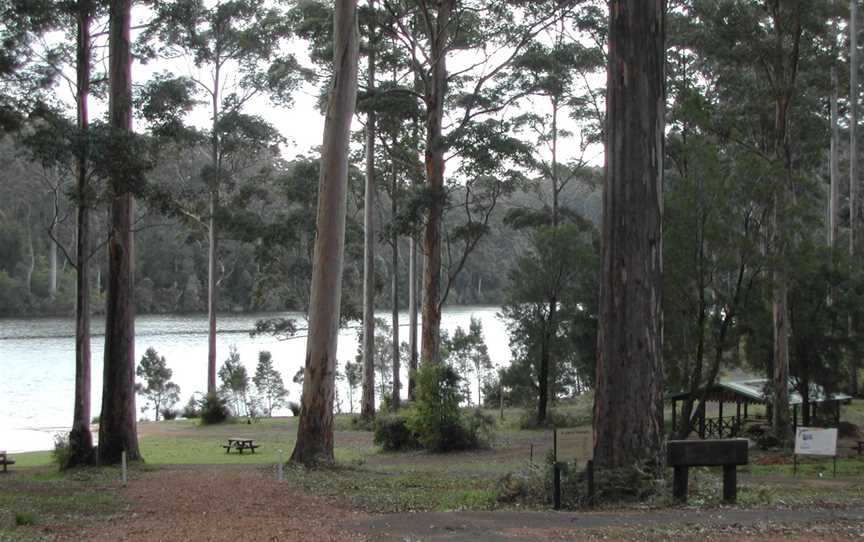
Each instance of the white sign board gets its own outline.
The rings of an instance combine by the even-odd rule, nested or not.
[[[837,434],[837,428],[824,428],[798,427],[796,432],[795,449],[795,454],[801,455],[836,456]]]

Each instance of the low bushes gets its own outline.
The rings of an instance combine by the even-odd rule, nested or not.
[[[201,400],[200,407],[200,413],[201,423],[206,425],[222,423],[228,419],[230,413],[224,399],[215,393],[209,393]]]
[[[441,364],[426,364],[417,372],[417,392],[414,407],[395,413],[382,413],[376,418],[374,426],[375,442],[389,451],[420,447],[433,452],[444,452],[479,448],[489,442],[493,432],[494,420],[480,411],[464,412],[458,407],[462,399],[459,384],[460,378],[451,367]]]

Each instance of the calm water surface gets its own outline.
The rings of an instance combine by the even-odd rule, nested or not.
[[[16,452],[53,448],[53,434],[67,431],[71,423],[74,393],[74,320],[47,318],[43,319],[0,319],[0,449]],[[173,372],[172,380],[181,387],[181,402],[174,407],[181,407],[193,392],[206,390],[207,326],[206,315],[163,316],[141,316],[136,319],[136,363],[148,347],[153,347],[164,356]],[[303,337],[281,341],[271,337],[250,337],[249,333],[258,318],[275,315],[245,314],[221,316],[218,321],[217,348],[217,363],[221,365],[231,345],[235,345],[251,377],[254,373],[259,351],[268,349],[273,355],[274,365],[281,373],[291,400],[299,401],[300,387],[290,380],[304,362],[306,342]],[[509,360],[508,338],[504,324],[496,316],[498,307],[461,307],[444,310],[441,326],[451,332],[459,325],[467,330],[471,316],[481,319],[490,356],[497,366]],[[93,318],[92,326],[93,334],[92,414],[97,416],[101,407],[102,362],[104,319]],[[353,360],[357,350],[356,330],[346,329],[340,333],[338,355],[340,367],[347,361]],[[343,385],[339,392],[347,412],[347,392]],[[400,340],[407,340],[407,327],[400,327]],[[390,321],[389,311],[375,315]],[[407,313],[402,313],[399,322],[407,323]],[[141,417],[153,416],[149,411]],[[407,373],[401,380],[407,383]]]

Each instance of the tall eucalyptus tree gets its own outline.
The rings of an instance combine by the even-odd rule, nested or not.
[[[297,439],[291,458],[292,462],[308,465],[333,462],[333,403],[335,394],[336,356],[340,315],[342,270],[343,266],[350,129],[357,97],[358,53],[357,0],[346,0],[337,3],[333,23],[333,79],[328,99],[322,154],[315,247],[310,298],[309,327],[303,386],[303,393]]]

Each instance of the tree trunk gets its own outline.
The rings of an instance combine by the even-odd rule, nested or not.
[[[594,460],[600,467],[615,468],[629,467],[641,463],[656,468],[663,464],[661,454],[663,428],[662,301],[662,193],[664,146],[665,80],[664,68],[665,48],[664,20],[665,1],[611,0],[607,78],[607,118],[605,184],[601,233],[601,272],[596,395],[594,407]]]
[[[333,462],[333,409],[337,347],[340,311],[348,171],[348,157],[351,121],[354,113],[357,89],[358,38],[356,12],[357,0],[337,2],[334,19],[334,76],[329,95],[322,150],[318,207],[310,303],[309,326],[302,401],[297,440],[290,460],[307,466]]]
[[[857,198],[859,178],[858,169],[859,164],[857,139],[858,123],[859,73],[857,36],[858,18],[858,0],[850,0],[850,19],[849,23],[850,43],[849,59],[850,63],[850,176],[849,198],[850,218],[849,250],[850,261],[854,261],[855,248],[855,232],[858,220],[858,210]],[[850,395],[858,396],[858,370],[859,364],[857,359],[853,353],[850,357]],[[849,334],[851,339],[854,332],[852,319],[850,317],[849,328]]]
[[[409,287],[408,315],[409,319],[409,351],[408,400],[413,401],[415,397],[416,373],[418,366],[418,352],[417,343],[418,335],[417,331],[418,317],[418,310],[417,265],[418,261],[417,256],[417,240],[412,236],[409,241],[409,269],[408,273]]]
[[[56,226],[52,225],[51,228],[51,235],[49,235],[48,244],[49,274],[49,297],[52,301],[56,298],[58,278],[58,257],[56,244],[53,239],[54,235],[56,235]]]
[[[216,232],[216,192],[211,189],[210,196],[209,209],[210,213],[208,231],[208,357],[207,390],[208,394],[216,393],[216,376],[217,370],[216,353],[216,312],[217,295],[216,272],[216,245],[217,241]]]
[[[26,244],[28,252],[28,263],[25,274],[24,282],[28,296],[32,295],[32,279],[35,269],[36,260],[34,247],[31,221],[32,215],[32,207],[29,202],[25,202],[26,209],[27,209],[25,226],[26,228]]]
[[[783,442],[790,440],[788,379],[789,375],[789,340],[788,279],[783,261],[786,250],[786,231],[785,216],[788,198],[792,188],[792,162],[788,131],[788,115],[796,81],[800,39],[801,35],[801,4],[786,4],[775,0],[770,6],[775,32],[776,49],[773,69],[775,114],[774,127],[773,156],[775,163],[782,166],[781,176],[775,181],[771,215],[772,246],[774,261],[779,263],[773,271],[772,316],[774,344],[773,349],[774,370],[773,375],[773,402],[772,429],[775,436]],[[786,45],[791,42],[791,50],[786,51]]]
[[[363,418],[370,419],[375,416],[375,373],[374,356],[375,352],[374,339],[375,324],[374,317],[375,247],[375,206],[376,198],[375,175],[375,157],[376,117],[374,108],[370,108],[367,117],[365,138],[366,164],[364,219],[364,268],[363,291],[363,359],[361,414]],[[369,27],[370,45],[368,55],[367,92],[373,92],[375,87],[376,51],[371,37],[375,30],[373,21]],[[369,0],[369,9],[374,12],[376,0]]]
[[[422,363],[440,363],[440,335],[441,307],[439,303],[441,288],[441,224],[443,216],[444,192],[444,147],[442,126],[447,88],[446,47],[451,24],[451,15],[456,0],[444,0],[439,3],[436,19],[434,36],[430,36],[432,73],[431,82],[426,98],[426,141],[425,160],[427,188],[431,199],[424,229],[424,263],[421,348]]]
[[[213,169],[209,194],[208,247],[208,361],[207,386],[208,394],[216,393],[217,357],[216,341],[217,323],[217,294],[218,282],[216,276],[217,260],[217,244],[218,240],[216,216],[219,204],[219,188],[222,176],[220,154],[220,143],[218,129],[220,106],[220,89],[221,85],[220,70],[221,62],[219,58],[220,52],[217,45],[212,94],[211,163]]]
[[[134,200],[121,171],[112,171],[110,183],[112,194],[110,233],[108,246],[109,266],[107,295],[102,407],[100,419],[99,444],[99,461],[103,464],[115,464],[121,461],[121,452],[125,451],[129,460],[140,460],[137,436],[136,407],[134,384],[134,242],[132,228]],[[111,128],[120,134],[132,134],[132,103],[130,31],[131,0],[112,0],[110,6],[109,52],[110,56],[109,77],[110,86],[109,119]]]
[[[75,363],[75,387],[73,420],[69,438],[69,453],[63,468],[94,464],[95,459],[92,436],[90,429],[91,411],[91,352],[90,329],[90,269],[89,264],[91,248],[90,219],[90,204],[88,178],[88,158],[87,137],[82,137],[83,144],[76,165],[77,214],[76,235],[76,254]],[[83,0],[78,2],[77,27],[78,32],[77,41],[77,127],[81,134],[86,134],[89,129],[88,99],[90,86],[91,60],[90,54],[91,46],[90,28],[92,13],[89,0]]]
[[[839,236],[840,183],[839,162],[839,136],[838,113],[838,98],[839,92],[838,75],[836,66],[831,67],[831,79],[832,91],[830,105],[831,138],[830,145],[830,180],[828,234],[828,243],[830,247],[835,247]]]
[[[401,385],[400,372],[401,368],[400,361],[399,314],[398,246],[398,233],[394,227],[392,238],[392,275],[391,279],[392,303],[392,350],[393,362],[392,366],[393,376],[391,407],[394,411],[400,409],[400,399]],[[392,167],[391,206],[392,217],[395,217],[398,211],[396,194],[398,189],[398,182],[395,162]]]

